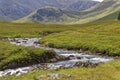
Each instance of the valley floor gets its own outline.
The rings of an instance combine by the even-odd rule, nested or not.
[[[0,23],[0,60],[1,60],[0,64],[0,68],[1,68],[10,62],[14,61],[21,62],[21,60],[25,63],[26,59],[30,61],[31,63],[31,60],[42,59],[38,57],[42,57],[41,55],[46,53],[48,57],[48,62],[50,57],[54,57],[54,52],[41,49],[38,49],[30,47],[24,47],[11,45],[8,43],[4,42],[3,38],[12,37],[42,37],[42,40],[39,42],[46,46],[58,48],[68,49],[69,50],[86,51],[90,54],[92,53],[97,54],[112,56],[119,57],[120,55],[120,21],[105,21],[107,22],[102,22],[90,23],[78,25],[79,24],[73,25],[58,25],[52,24],[50,25],[46,24],[30,23],[21,23],[23,24],[15,23]],[[0,80],[116,80],[120,80],[120,61],[118,60],[119,61],[114,61],[104,64],[99,65],[95,68],[75,68],[69,69],[49,70],[34,70],[29,72],[29,73],[16,77],[18,76],[13,76],[1,77]],[[57,78],[53,79],[53,77]],[[34,56],[31,55],[34,54]]]

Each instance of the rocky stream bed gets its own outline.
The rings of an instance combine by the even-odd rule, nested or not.
[[[9,69],[2,71],[0,71],[0,77],[2,77],[8,75],[14,75],[18,76],[22,74],[24,74],[32,70],[38,69],[42,70],[47,69],[54,69],[65,68],[80,67],[94,67],[101,63],[105,63],[113,60],[113,58],[105,56],[95,55],[87,54],[74,51],[60,49],[45,47],[43,45],[36,43],[41,39],[39,38],[9,38],[5,40],[8,41],[12,44],[16,45],[20,46],[18,45],[29,47],[27,46],[32,46],[36,48],[40,48],[48,50],[52,50],[56,52],[57,55],[62,56],[66,58],[66,60],[59,61],[58,62],[56,58],[52,59],[53,61],[53,63],[43,63],[35,65],[28,66],[24,67],[22,67],[15,69]]]

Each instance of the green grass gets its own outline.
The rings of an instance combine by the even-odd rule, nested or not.
[[[81,27],[87,27],[85,26],[95,25],[96,23],[83,24],[79,25],[80,24],[70,25],[55,24],[46,24],[32,23],[10,23],[2,22],[4,23],[0,23],[0,38],[13,37],[38,37],[45,36],[52,33],[57,33],[65,31],[74,30],[81,29]]]
[[[0,80],[48,80],[47,78],[37,79],[36,78],[41,75],[46,75],[50,73],[54,73],[67,74],[71,74],[73,77],[71,79],[66,77],[59,77],[61,78],[57,80],[120,80],[120,75],[119,77],[120,73],[120,62],[118,61],[113,61],[115,62],[111,62],[106,64],[102,64],[95,68],[79,68],[65,69],[61,69],[57,71],[55,70],[43,70],[45,71],[41,70],[38,70],[32,71],[28,73],[17,77],[13,76],[4,77],[0,78]],[[51,78],[50,80],[52,80]]]
[[[83,25],[85,26],[77,29],[79,30],[66,31],[54,34],[49,35],[44,37],[41,42],[42,44],[52,47],[62,48],[69,49],[79,50],[81,49],[85,51],[88,50],[94,53],[99,53],[106,54],[112,56],[120,56],[120,21],[107,21],[109,22],[104,22],[98,23],[91,25],[87,25],[89,26]]]
[[[32,23],[0,23],[0,38],[7,37],[38,37],[43,36],[48,34],[53,33],[59,32],[67,30],[73,30],[78,29],[77,25],[76,27],[71,25],[64,25],[50,24],[46,24]]]
[[[63,48],[70,49],[77,49],[89,50],[92,52],[96,53],[100,53],[109,55],[114,56],[119,56],[120,54],[120,34],[120,21],[116,21],[118,20],[114,21],[111,21],[99,22],[83,24],[69,25],[50,24],[46,24],[30,23],[0,23],[0,38],[11,37],[43,37],[42,42],[42,43],[51,47]]]
[[[49,25],[48,24],[28,23],[24,23],[20,24],[16,23],[0,23],[0,38],[11,37],[38,37],[42,36],[43,38],[41,43],[48,46],[53,47],[69,49],[73,49],[77,50],[79,49],[88,50],[95,53],[100,53],[115,56],[119,56],[120,54],[120,21],[108,21],[104,22],[101,22],[91,23],[79,25],[57,25],[53,24]],[[61,69],[57,71],[55,70],[38,70],[32,71],[24,75],[22,75],[18,77],[12,76],[8,76],[0,78],[0,80],[36,80],[36,76],[37,77],[40,75],[45,75],[51,73],[58,73],[71,74],[73,75],[72,80],[120,80],[120,62],[118,61],[114,61],[106,64],[102,64],[95,68],[79,68],[65,69]],[[46,59],[45,61],[49,62],[51,57],[54,57],[55,55],[56,54],[52,51],[48,51],[41,49],[37,49],[32,47],[28,47],[18,46],[12,45],[8,43],[0,41],[0,69],[4,69],[6,65],[10,67],[12,66],[8,64],[13,64],[12,67],[15,66],[21,66],[26,65],[26,63],[34,62],[35,63],[41,62],[41,60],[45,54],[47,61]],[[59,79],[61,80],[71,80],[65,77],[61,78]],[[48,80],[45,78],[41,80]]]
[[[0,69],[13,68],[24,66],[35,64],[45,62],[49,62],[50,60],[50,59],[54,58],[56,54],[55,53],[55,52],[47,50],[39,49],[40,48],[28,47],[18,46],[12,45],[8,43],[4,42],[0,42]]]

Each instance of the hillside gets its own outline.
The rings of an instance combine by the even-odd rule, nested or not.
[[[55,14],[57,13],[57,11],[52,9],[51,10],[54,14],[52,16],[48,14],[51,13],[48,11],[51,11],[45,8],[45,7],[41,9],[37,10],[29,15],[28,16],[14,22],[35,22],[50,23],[59,23],[80,24],[91,22],[97,21],[112,20],[117,20],[119,16],[120,10],[120,0],[106,0],[86,10],[80,11],[76,11],[80,9],[78,8],[83,9],[84,9],[84,6],[80,5],[82,6],[77,6],[81,4],[87,5],[86,4],[87,4],[91,2],[92,1],[86,1],[86,3],[83,0],[83,3],[80,1],[80,3],[78,2],[74,4],[72,4],[72,7],[68,7],[68,9],[67,10],[63,9],[59,10],[59,13],[62,13],[62,15],[59,15],[58,19]],[[90,4],[88,5],[94,4],[93,2]],[[40,18],[42,20],[39,20]],[[42,10],[43,12],[40,11]],[[73,10],[75,11],[70,11]],[[53,8],[52,6],[51,8]],[[47,10],[47,14],[46,12]],[[38,17],[39,19],[37,19]],[[42,15],[43,14],[45,15]]]
[[[79,13],[81,14],[78,16],[81,16],[80,20],[76,22],[79,23],[84,23],[96,21],[111,20],[117,20],[118,18],[118,16],[120,12],[120,0],[106,0],[102,2],[103,3],[98,4],[95,6],[87,10],[85,10]]]
[[[92,1],[88,0],[84,1],[86,0],[81,1],[83,0],[79,1],[78,1],[74,3],[73,3],[66,8],[67,10],[74,11],[79,11],[91,8],[92,6],[97,4],[99,2],[95,1]]]
[[[79,1],[80,2],[82,1],[83,3],[83,0],[43,0],[45,1],[41,0],[0,0],[0,22],[1,20],[4,21],[12,21],[23,17],[26,16],[32,12],[43,7],[47,6],[54,7],[62,9],[67,9],[68,6],[72,4],[74,4]],[[98,2],[94,1],[91,1],[89,2],[91,3],[88,3],[92,5],[89,5],[86,7],[86,5],[84,5],[84,3],[80,5],[83,5],[85,10],[86,9],[92,6],[96,5]],[[78,10],[83,10],[83,8],[80,7]],[[95,3],[96,3],[96,4],[92,4],[93,3],[92,2]],[[84,1],[85,3],[87,2],[85,1]],[[79,5],[78,6],[79,8]],[[76,9],[77,11],[77,8]]]
[[[76,15],[69,13],[66,11],[62,10],[58,8],[52,7],[46,7],[39,9],[35,11],[29,15],[25,17],[20,19],[21,20],[17,20],[14,22],[35,22],[50,23],[62,23],[67,22],[67,23],[77,20],[77,19]]]
[[[20,18],[27,15],[31,12],[30,8],[25,6],[25,5],[19,3],[18,1],[14,0],[0,0],[0,10],[1,14],[0,15],[0,19],[2,19],[6,21],[9,21]]]

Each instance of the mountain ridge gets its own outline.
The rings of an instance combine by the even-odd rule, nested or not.
[[[82,0],[43,0],[45,1],[41,0],[0,0],[0,17],[1,21],[2,19],[6,21],[11,21],[16,20],[20,18],[24,17],[28,15],[32,12],[43,7],[48,6],[59,8],[64,9],[70,5],[75,3],[79,1],[84,1]],[[83,9],[89,8],[87,7]],[[94,2],[96,1],[91,1]],[[98,3],[97,1],[96,4]],[[87,1],[89,0],[85,0]],[[79,10],[81,10],[80,8]]]
[[[82,16],[81,20],[80,20],[77,22],[75,23],[84,23],[96,21],[107,20],[112,20],[110,19],[115,20],[117,20],[118,15],[120,12],[120,0],[104,0],[102,3],[98,4],[95,6],[94,6],[91,8],[81,12],[81,14],[84,14],[86,16]],[[117,15],[114,15],[115,13]],[[112,13],[113,15],[111,15]],[[109,15],[109,19],[108,17]]]
[[[17,21],[14,22],[21,22],[21,21],[25,22],[29,22],[30,19],[30,22],[35,22],[46,23],[50,23],[48,22],[52,23],[52,22],[56,23],[60,23],[73,24],[81,24],[91,22],[97,21],[98,23],[98,21],[111,20],[118,20],[118,18],[120,11],[120,0],[106,0],[102,2],[98,4],[97,4],[94,6],[86,10],[80,11],[75,12],[77,11],[67,11],[63,9],[63,10],[60,11],[64,13],[63,14],[67,15],[66,16],[62,16],[58,17],[58,21],[56,17],[55,19],[53,15],[52,18],[50,18],[52,19],[48,18],[52,16],[46,16],[48,17],[43,16],[40,15],[43,14],[49,14],[49,10],[48,13],[40,12],[39,15],[40,16],[44,18],[43,20],[37,20],[35,21],[33,16],[36,14],[37,15],[39,14],[35,13],[34,13],[28,17],[23,18]],[[43,9],[44,11],[48,11],[44,8]],[[44,20],[46,19],[47,21]]]
[[[33,12],[29,15],[25,17],[15,21],[13,22],[21,22],[19,23],[26,22],[34,22],[49,23],[61,23],[68,22],[68,23],[72,21],[76,20],[77,16],[76,18],[75,16],[71,14],[66,11],[59,8],[53,7],[43,7],[45,8],[41,8]]]

